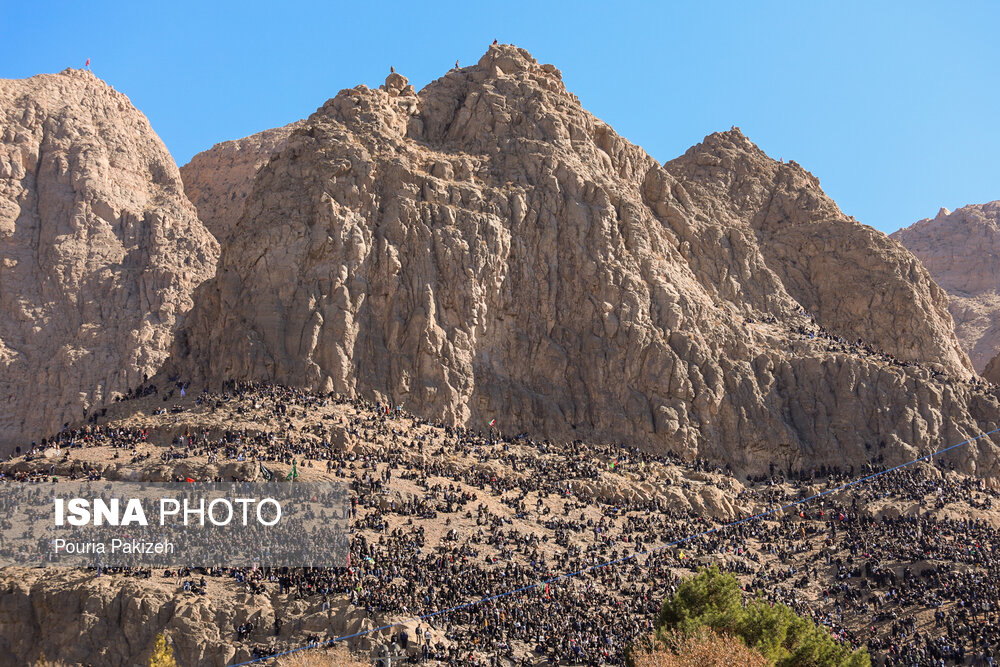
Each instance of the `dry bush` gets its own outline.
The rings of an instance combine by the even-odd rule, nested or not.
[[[156,636],[154,644],[154,649],[150,658],[149,667],[179,667],[173,655],[173,650],[167,641],[167,637],[163,632]]]
[[[278,667],[368,667],[368,663],[360,661],[352,657],[346,647],[338,647],[332,650],[312,649],[307,649],[279,659],[277,663]]]
[[[55,661],[47,660],[43,651],[40,656],[36,662],[32,664],[32,667],[68,667],[68,664],[62,661]]]
[[[768,663],[763,656],[749,648],[738,639],[729,635],[720,635],[706,629],[688,636],[678,633],[668,633],[655,640],[649,639],[632,653],[633,664],[637,667],[737,667],[767,667]]]

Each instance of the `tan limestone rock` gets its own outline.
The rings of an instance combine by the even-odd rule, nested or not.
[[[238,140],[222,142],[196,155],[180,169],[186,195],[197,208],[199,218],[220,243],[226,239],[239,218],[244,202],[259,168],[268,161],[273,153],[283,148],[290,134],[301,125],[301,121],[281,127],[270,129]]]
[[[192,290],[213,274],[219,246],[198,220],[183,192],[177,167],[145,117],[123,96],[85,70],[67,70],[59,74],[41,75],[22,80],[0,80],[0,407],[0,447],[10,449],[80,419],[95,406],[138,385],[161,365],[180,317],[192,306]]]
[[[361,86],[343,91],[318,109],[258,173],[237,227],[223,251],[217,276],[200,290],[198,305],[178,339],[164,373],[211,385],[231,377],[267,380],[371,397],[447,423],[525,431],[553,438],[624,441],[721,460],[747,470],[862,464],[879,441],[896,461],[981,431],[1000,421],[997,396],[973,382],[971,365],[954,336],[944,294],[910,253],[883,235],[843,215],[806,170],[770,159],[736,130],[714,135],[664,167],[584,110],[557,73],[514,46],[493,46],[475,66],[452,70],[411,98]],[[995,469],[991,441],[981,441],[967,451],[966,470]],[[860,338],[872,352],[798,333],[815,325],[811,319],[850,343]]]
[[[921,260],[933,278],[948,294],[950,311],[954,319],[956,333],[977,371],[984,373],[988,364],[1000,351],[1000,200],[985,204],[965,206],[952,212],[942,208],[935,218],[921,220],[890,235]]]

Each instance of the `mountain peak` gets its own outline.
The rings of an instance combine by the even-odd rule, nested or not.
[[[701,145],[713,148],[721,148],[726,147],[735,148],[749,152],[755,152],[760,150],[741,130],[739,127],[734,125],[728,130],[715,132],[706,136]]]
[[[890,363],[923,364],[958,379],[972,375],[953,335],[944,296],[910,254],[878,233],[845,217],[805,170],[770,159],[736,128],[714,135],[665,167],[586,111],[564,86],[557,70],[511,45],[494,45],[476,65],[452,70],[413,95],[403,74],[391,72],[381,90],[361,86],[342,91],[308,119],[257,173],[212,280],[185,323],[164,374],[214,385],[228,379],[262,379],[377,399],[450,424],[484,427],[494,419],[504,429],[562,439],[591,438],[687,452],[752,468],[789,442],[789,467],[863,457],[865,440],[902,443],[925,424],[906,421],[916,391],[894,392],[892,408],[858,427],[854,416],[865,412],[866,392]],[[802,397],[840,412],[826,420],[798,420]],[[833,332],[830,339],[801,332],[817,325]],[[831,341],[843,338],[843,353],[831,354]]]
[[[127,98],[86,70],[68,70],[19,80],[0,80],[0,295],[0,395],[6,408],[0,414],[0,445],[13,446],[46,431],[55,433],[66,421],[76,421],[94,407],[141,384],[144,375],[152,375],[163,360],[178,320],[190,307],[193,288],[214,272],[218,248],[183,194],[179,171],[162,142]]]
[[[69,67],[57,73],[61,76],[100,81],[104,84],[103,80],[96,76],[91,70],[84,68],[73,68]]]
[[[490,46],[477,63],[477,68],[489,71],[495,68],[496,73],[503,75],[526,71],[538,66],[537,60],[526,50],[511,44],[495,44]]]

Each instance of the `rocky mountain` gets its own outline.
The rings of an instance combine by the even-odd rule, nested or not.
[[[177,167],[145,117],[123,96],[85,70],[67,70],[59,74],[37,76],[23,80],[0,80],[0,407],[0,446],[9,449],[82,418],[93,405],[139,384],[161,366],[180,317],[192,306],[192,289],[214,273],[219,246],[197,219],[194,207],[185,199]]]
[[[942,208],[934,218],[924,219],[894,233],[890,237],[903,245],[921,260],[934,279],[948,294],[950,311],[954,319],[956,333],[977,371],[984,372],[988,363],[1000,350],[1000,200],[985,204],[965,206],[952,212]]]
[[[955,376],[967,376],[971,365],[955,339],[952,322],[947,312],[947,297],[906,250],[886,238],[883,234],[848,217],[822,192],[818,179],[793,162],[785,165],[770,158],[737,131],[711,136],[664,167],[682,183],[697,208],[725,227],[751,230],[757,239],[757,249],[768,269],[774,272],[786,292],[823,326],[846,337],[867,341],[904,360],[937,362]]]
[[[741,469],[859,464],[874,455],[866,445],[882,442],[895,460],[1000,424],[1000,406],[990,389],[974,381],[971,364],[954,336],[945,295],[915,258],[892,240],[842,214],[805,169],[769,159],[736,129],[715,135],[663,166],[587,112],[563,85],[559,70],[510,45],[492,47],[475,66],[453,70],[417,93],[400,74],[391,74],[378,91],[359,85],[332,98],[290,135],[285,145],[260,169],[222,254],[218,274],[198,290],[197,305],[178,336],[164,374],[213,385],[229,377],[263,379],[375,398],[445,422],[526,431],[554,438],[626,441],[723,460]],[[983,441],[971,447],[961,463],[966,469],[997,470],[991,443]]]
[[[218,240],[225,241],[241,214],[243,203],[249,192],[257,172],[273,153],[284,147],[290,134],[303,123],[299,121],[279,128],[270,129],[244,138],[220,143],[196,155],[180,170],[186,195],[196,207],[200,219]]]

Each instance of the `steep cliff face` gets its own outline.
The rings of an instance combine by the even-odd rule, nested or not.
[[[771,460],[789,468],[866,461],[866,443],[886,442],[893,457],[903,457],[998,421],[997,398],[969,382],[970,364],[954,337],[942,294],[914,258],[893,242],[842,215],[805,170],[770,160],[737,131],[716,135],[664,167],[588,113],[561,83],[560,72],[512,46],[495,46],[473,67],[453,70],[418,93],[395,73],[379,91],[362,86],[342,92],[311,116],[259,173],[213,279],[198,290],[197,306],[177,339],[166,373],[211,384],[229,377],[265,379],[375,397],[451,423],[483,426],[493,419],[506,430],[609,441],[626,440],[715,458],[745,469],[765,469]],[[818,336],[806,309],[828,330],[893,355],[896,360]],[[977,466],[974,447],[965,466]],[[991,470],[995,457],[978,457]]]
[[[965,206],[952,212],[942,208],[935,218],[921,220],[890,235],[921,260],[934,279],[948,293],[950,310],[955,322],[956,334],[969,355],[976,370],[984,373],[988,363],[1000,350],[1000,200],[986,204]]]
[[[180,169],[186,195],[197,208],[199,219],[220,242],[225,240],[236,223],[259,168],[268,161],[273,153],[283,148],[290,134],[301,125],[300,121],[282,127],[270,129],[244,138],[220,143],[194,156],[191,161]]]
[[[194,209],[184,196],[176,166],[144,116],[127,99],[88,72],[68,70],[59,74],[0,81],[0,407],[0,447],[7,449],[81,418],[91,406],[142,382],[144,374],[153,374],[163,362],[179,317],[190,308],[193,288],[213,274],[219,246],[197,219]]]

